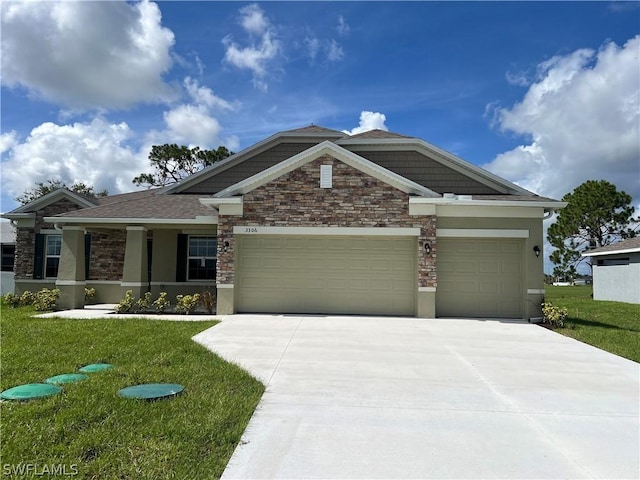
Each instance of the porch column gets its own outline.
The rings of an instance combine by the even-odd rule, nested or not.
[[[85,246],[84,235],[85,231],[84,227],[74,226],[64,226],[63,230],[61,251],[56,284],[56,288],[60,290],[60,297],[58,301],[58,307],[62,309],[75,309],[84,307],[84,289],[86,284],[85,271]]]
[[[148,289],[148,268],[147,245],[147,229],[141,226],[127,226],[127,233],[123,273],[121,284],[123,297],[126,290],[132,290],[134,297],[141,297]]]

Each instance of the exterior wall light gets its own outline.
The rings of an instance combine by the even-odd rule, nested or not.
[[[541,252],[540,246],[536,245],[533,247],[534,254],[535,252],[536,257],[539,257]]]
[[[224,241],[223,244],[223,252],[227,252],[230,245],[229,241]]]
[[[431,253],[431,246],[430,242],[425,242],[424,247],[424,248],[426,255],[430,255]]]

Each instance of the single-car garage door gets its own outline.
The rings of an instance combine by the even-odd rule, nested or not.
[[[242,312],[316,313],[334,314],[415,315],[417,243],[415,238],[407,237],[351,236],[311,236],[247,235],[238,237],[238,254],[236,258],[236,311]]]
[[[522,318],[523,288],[522,256],[523,239],[462,239],[440,238],[437,244],[437,268],[436,315],[442,317],[469,317]]]

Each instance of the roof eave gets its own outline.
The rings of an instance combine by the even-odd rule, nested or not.
[[[583,257],[591,257],[609,255],[626,254],[631,253],[635,253],[640,252],[640,247],[636,247],[632,248],[616,250],[611,250],[598,252],[596,251],[591,252],[591,251],[584,252],[580,255]]]

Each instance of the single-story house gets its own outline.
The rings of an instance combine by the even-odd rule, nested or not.
[[[583,253],[582,257],[590,257],[592,267],[593,283],[593,299],[598,300],[606,300],[640,304],[640,237],[635,237],[610,245],[589,250]]]
[[[8,221],[2,221],[0,224],[0,247],[1,251],[0,266],[0,295],[14,292],[14,266],[16,242],[16,235],[14,227]]]
[[[84,286],[95,287],[98,302],[117,302],[128,289],[136,295],[166,291],[170,295],[208,290],[217,292],[217,313],[258,312],[521,318],[540,317],[543,294],[543,220],[566,204],[539,196],[420,139],[380,130],[353,135],[313,125],[277,133],[169,187],[98,198],[89,198],[61,189],[3,215],[17,224],[16,288],[20,291],[55,286],[61,290],[60,306],[82,308]]]

